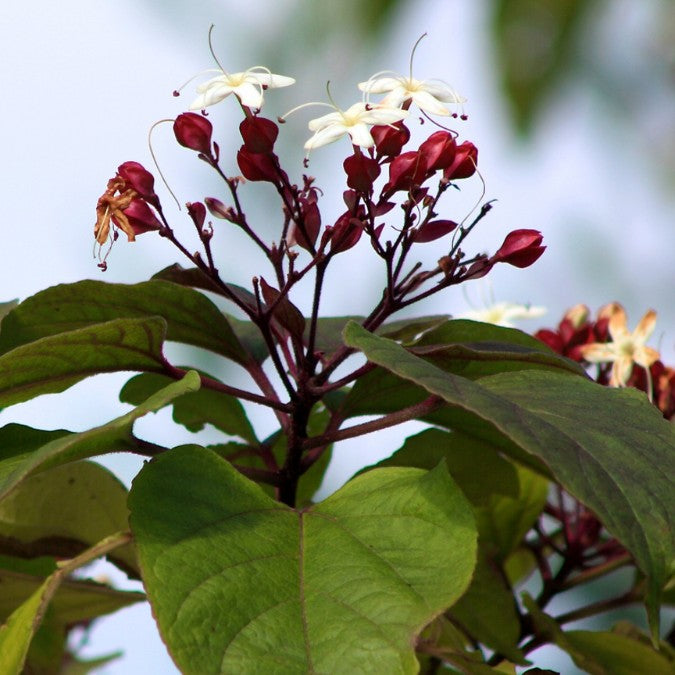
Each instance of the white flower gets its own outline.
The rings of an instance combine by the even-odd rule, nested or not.
[[[369,125],[387,125],[402,120],[408,115],[407,111],[395,108],[378,105],[372,106],[364,102],[357,102],[345,111],[337,109],[333,112],[312,120],[308,124],[309,129],[315,133],[303,146],[308,151],[335,141],[347,133],[353,144],[366,148],[373,146],[374,141],[369,130]]]
[[[383,93],[387,94],[379,103],[385,106],[399,108],[407,101],[411,100],[423,111],[435,115],[448,116],[452,114],[445,103],[460,105],[467,100],[444,82],[439,80],[421,80],[396,74],[381,77],[377,75],[385,75],[384,71],[375,75],[365,82],[361,82],[357,87],[367,95]]]
[[[612,303],[601,310],[600,317],[609,317],[608,331],[612,341],[605,343],[594,343],[581,346],[581,353],[583,358],[592,363],[600,363],[609,362],[613,363],[610,379],[610,386],[625,386],[630,378],[634,364],[642,366],[649,377],[649,368],[660,356],[658,351],[645,345],[655,328],[656,312],[650,309],[642,318],[633,332],[629,332],[627,328],[627,317],[625,311],[619,303]]]
[[[189,110],[200,110],[223,100],[231,94],[235,94],[243,106],[259,110],[263,103],[263,88],[277,88],[291,85],[295,82],[293,78],[275,74],[262,67],[254,67],[243,72],[235,73],[228,73],[219,69],[211,72],[219,72],[219,75],[199,85],[196,89],[199,95],[189,106]]]
[[[457,318],[464,318],[505,327],[514,327],[513,320],[535,318],[545,315],[546,311],[545,307],[518,304],[505,302],[500,302],[481,310],[471,310],[457,316]]]

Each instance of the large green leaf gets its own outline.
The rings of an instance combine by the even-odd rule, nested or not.
[[[211,424],[226,434],[238,437],[255,444],[257,439],[239,399],[215,390],[202,388],[197,391],[187,393],[173,401],[173,417],[174,421],[185,426],[189,430],[194,432],[202,430],[205,424]],[[167,376],[154,373],[143,373],[133,377],[125,384],[120,393],[120,401],[134,405],[138,405],[154,393],[169,384],[172,380]]]
[[[675,558],[675,428],[663,419],[658,410],[638,391],[610,389],[579,378],[541,371],[522,371],[491,376],[476,382],[445,372],[411,354],[395,342],[373,335],[352,322],[345,330],[345,343],[363,351],[369,360],[414,383],[451,405],[443,413],[451,427],[481,437],[487,427],[545,462],[562,485],[594,511],[606,526],[634,555],[638,564],[651,580],[648,606],[653,632],[656,625],[658,593],[669,577],[669,568]]]
[[[147,464],[133,482],[129,500],[132,526],[147,592],[162,634],[177,665],[186,673],[250,672],[415,673],[414,638],[433,617],[456,600],[467,587],[475,563],[476,535],[470,506],[442,466],[430,472],[406,468],[380,469],[358,477],[321,504],[297,511],[275,502],[218,456],[200,447],[179,447]]]
[[[49,288],[25,300],[4,318],[0,335],[0,353],[47,336],[68,332],[116,319],[135,319],[159,315],[167,322],[167,339],[207,349],[241,363],[246,363],[248,358],[224,316],[206,296],[194,290],[166,281],[154,280],[133,285],[113,284],[97,281],[86,280],[71,284],[64,284]]]
[[[22,445],[19,432],[23,429],[17,425],[10,425],[0,430],[0,441],[5,435],[10,439],[9,452],[6,448],[0,455],[0,499],[2,499],[28,477],[52,467],[87,458],[113,452],[130,451],[139,450],[138,442],[132,432],[134,422],[142,416],[150,412],[154,412],[169,404],[173,399],[187,392],[197,390],[200,385],[200,376],[194,371],[190,371],[179,382],[174,382],[149,398],[142,405],[106,424],[81,433],[53,432],[42,432],[34,430],[27,434],[28,439],[26,447]],[[40,434],[44,434],[45,444],[36,448]]]
[[[12,555],[52,555],[60,557],[71,557],[106,537],[127,527],[128,514],[126,505],[127,489],[108,469],[92,462],[82,461],[55,467],[26,479],[0,502],[0,553]],[[131,545],[115,549],[111,556],[117,564],[138,578],[135,554]]]
[[[45,337],[17,347],[0,356],[0,407],[23,402],[41,394],[61,392],[86,377],[97,374],[125,370],[163,371],[162,345],[166,326],[163,319],[155,317],[143,319],[119,319]]]

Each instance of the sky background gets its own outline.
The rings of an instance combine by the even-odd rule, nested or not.
[[[4,3],[0,11],[1,78],[0,141],[3,162],[0,207],[0,302],[28,296],[48,286],[88,278],[127,283],[139,282],[178,259],[179,253],[157,238],[146,234],[130,245],[119,239],[108,260],[108,272],[101,274],[93,257],[94,204],[120,163],[134,159],[153,169],[147,146],[147,130],[157,120],[175,117],[192,101],[192,84],[179,99],[170,93],[195,73],[213,66],[206,41],[209,24],[215,23],[214,46],[222,63],[234,71],[261,64],[298,80],[296,87],[267,93],[265,111],[271,118],[304,101],[325,99],[325,82],[330,79],[332,95],[344,109],[357,100],[356,83],[385,68],[406,74],[411,47],[422,33],[429,33],[415,54],[414,73],[418,78],[444,78],[467,98],[468,121],[456,123],[460,136],[479,146],[479,167],[486,184],[486,198],[499,200],[472,240],[475,250],[495,251],[507,233],[517,228],[541,229],[548,249],[538,263],[525,271],[503,265],[490,274],[491,288],[479,281],[415,308],[416,313],[460,313],[496,300],[544,305],[549,311],[543,319],[521,325],[526,329],[555,325],[566,308],[583,301],[594,310],[613,299],[625,304],[631,329],[649,307],[660,314],[652,342],[672,364],[675,359],[675,309],[673,164],[675,96],[661,85],[674,79],[673,41],[675,16],[669,26],[658,21],[668,3],[657,0],[625,0],[598,4],[599,19],[592,23],[575,71],[556,90],[526,143],[516,135],[499,84],[489,26],[490,3],[485,0],[419,0],[407,3],[377,41],[364,39],[356,29],[340,32],[338,17],[313,11],[310,2],[299,0],[264,0],[246,3],[175,0],[168,2],[62,0],[58,3]],[[45,428],[85,429],[112,419],[128,409],[116,400],[127,374],[94,377],[57,396],[44,396],[0,413],[0,423],[21,422]],[[104,673],[174,673],[145,606],[120,611],[92,631],[87,653],[93,655],[121,648],[127,653]],[[220,186],[188,150],[177,147],[166,124],[152,135],[165,174],[182,202],[222,194]],[[326,315],[367,312],[382,287],[362,249],[344,259],[338,291],[323,298]],[[397,448],[400,431],[373,444],[344,443],[330,469],[325,494],[360,468]],[[333,194],[328,188],[342,178],[341,162],[349,151],[347,140],[313,152],[309,170],[326,193],[324,221],[339,213],[342,187]],[[320,109],[292,116],[283,130],[285,167],[300,177],[307,120],[326,112]],[[165,411],[139,421],[136,432],[161,444],[175,445],[195,438],[170,424],[170,414]],[[258,270],[244,250],[220,233],[228,280],[246,286]],[[238,147],[236,107],[229,99],[210,114],[225,159]],[[480,181],[472,181],[448,205],[447,217],[461,220],[481,195]],[[107,457],[104,463],[128,483],[141,465],[138,460]],[[261,185],[251,186],[251,210],[264,222],[268,208]],[[176,227],[191,227],[159,184],[155,185]],[[436,261],[439,251],[430,243],[423,260]],[[216,435],[207,430],[197,437],[201,443],[216,441]]]

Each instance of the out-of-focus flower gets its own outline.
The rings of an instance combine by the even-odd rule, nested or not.
[[[372,106],[364,102],[357,102],[344,111],[332,106],[335,111],[310,121],[307,127],[315,133],[303,146],[308,151],[336,141],[344,135],[348,133],[353,144],[365,148],[374,146],[374,141],[368,126],[393,124],[407,117],[409,113],[403,110],[386,106]]]
[[[479,310],[470,310],[459,315],[455,318],[461,318],[479,321],[505,327],[514,327],[513,321],[523,319],[536,318],[542,316],[546,313],[546,308],[539,306],[534,306],[527,304],[521,304],[505,302],[500,302]]]
[[[414,103],[423,111],[431,114],[443,116],[451,116],[451,112],[445,104],[461,105],[467,100],[446,83],[440,80],[419,80],[410,76],[405,76],[387,71],[383,71],[372,76],[369,80],[358,84],[359,89],[367,95],[374,94],[387,94],[379,103],[383,105],[398,108]]]
[[[651,365],[659,359],[659,352],[652,348],[645,345],[655,328],[656,312],[650,309],[642,318],[633,332],[629,332],[627,326],[627,318],[624,308],[616,302],[604,307],[600,314],[609,316],[608,328],[610,341],[605,343],[594,343],[583,345],[580,349],[582,357],[592,363],[613,363],[610,381],[610,386],[625,386],[631,375],[635,363],[648,371]]]
[[[277,88],[289,86],[295,83],[295,79],[290,77],[271,73],[266,67],[257,66],[242,72],[228,73],[220,69],[214,69],[205,72],[219,72],[217,76],[197,86],[196,90],[199,95],[189,106],[189,110],[200,110],[217,103],[233,94],[238,98],[242,105],[252,109],[261,109],[263,102],[263,90],[269,88]]]

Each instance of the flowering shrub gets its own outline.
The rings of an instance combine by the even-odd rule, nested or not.
[[[0,429],[0,571],[3,587],[12,589],[0,635],[0,672],[58,672],[75,658],[64,638],[70,629],[146,597],[174,663],[185,673],[274,672],[435,672],[445,666],[464,673],[508,672],[531,663],[536,648],[553,642],[589,672],[671,672],[674,651],[659,638],[659,608],[672,600],[673,528],[674,373],[647,344],[656,316],[650,311],[630,334],[621,305],[607,305],[593,322],[584,306],[573,307],[555,330],[541,330],[533,337],[513,328],[444,315],[399,319],[399,311],[449,288],[488,275],[499,262],[527,269],[545,252],[542,235],[535,229],[514,228],[490,253],[472,249],[470,237],[492,208],[484,201],[473,218],[453,211],[448,192],[477,177],[478,147],[442,123],[464,116],[464,99],[445,83],[380,73],[361,83],[362,100],[309,122],[308,156],[330,141],[345,143],[343,211],[335,216],[322,209],[323,190],[312,177],[284,164],[276,151],[281,122],[261,115],[268,91],[294,82],[259,66],[233,75],[219,67],[217,75],[197,87],[198,98],[172,122],[175,139],[220,176],[224,191],[188,203],[180,224],[162,205],[152,173],[136,161],[122,162],[97,203],[94,235],[103,271],[120,230],[131,243],[142,234],[176,248],[183,260],[135,286],[89,280],[48,289],[5,311],[0,334],[0,406],[63,390],[96,372],[137,371],[119,394],[131,412],[86,432],[50,431],[10,424]],[[356,246],[367,248],[383,280],[381,297],[365,317],[323,317],[328,267]],[[413,419],[428,426],[321,502],[312,501],[340,441],[376,433]],[[171,405],[175,422],[194,432],[210,424],[224,435],[220,445],[165,448],[133,433],[137,418]],[[171,363],[162,349],[166,340],[206,349],[243,369],[250,384],[235,387],[222,372],[205,373]],[[635,572],[616,595],[560,614],[549,609],[553,597],[621,568]],[[248,287],[229,282],[219,261],[233,226],[250,238],[260,254]],[[601,632],[566,629],[569,622],[635,603],[645,603],[650,632],[625,623]],[[102,556],[144,584],[145,593],[125,592],[70,576],[79,567]],[[232,158],[201,109],[224,101],[241,107],[240,146]],[[278,200],[279,226],[270,241],[246,213],[252,182],[265,183]],[[109,471],[87,459],[110,452],[130,452],[149,458],[128,492]],[[264,438],[248,415],[251,405],[272,411],[279,427]],[[503,303],[488,320],[503,323],[537,311]],[[413,140],[414,111],[434,121],[433,131],[420,144]],[[426,268],[415,256],[433,241],[438,261]],[[313,291],[307,307],[297,297],[299,282],[310,281]],[[198,236],[200,251],[186,243],[186,226]],[[235,315],[223,312],[203,291],[219,297]],[[536,574],[537,592],[522,585]]]

